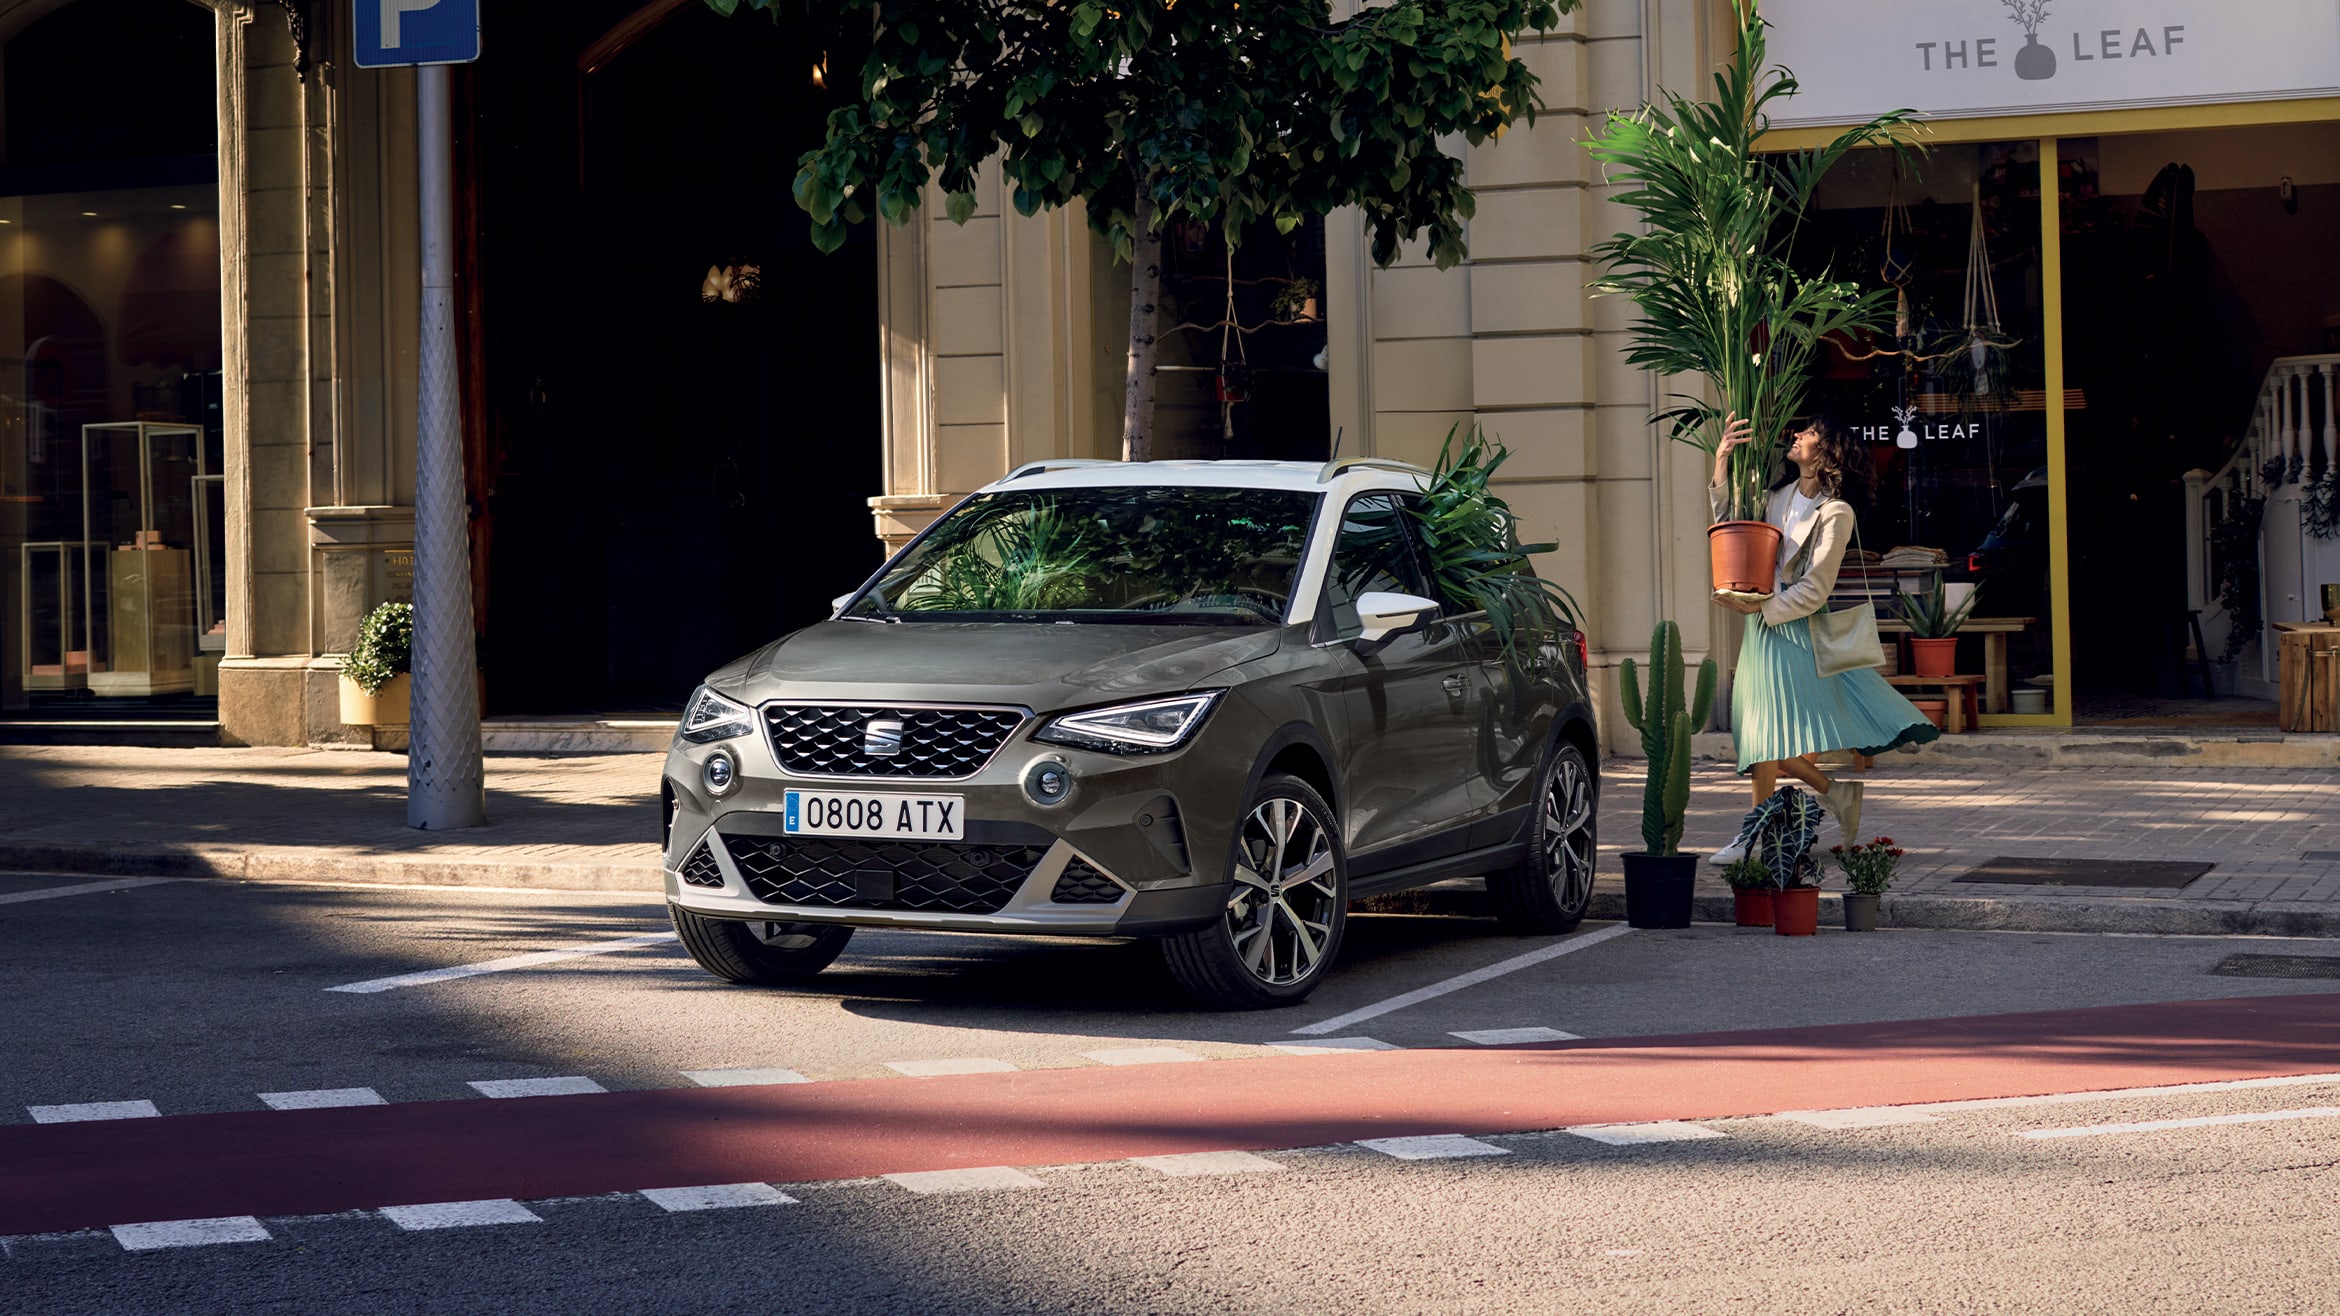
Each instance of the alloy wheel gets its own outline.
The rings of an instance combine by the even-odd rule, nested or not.
[[[1594,794],[1589,773],[1575,754],[1562,754],[1554,767],[1543,803],[1542,826],[1546,875],[1563,910],[1579,910],[1588,902],[1595,871]]]
[[[1225,920],[1237,959],[1251,976],[1264,984],[1287,986],[1305,980],[1320,969],[1332,941],[1340,897],[1331,841],[1321,820],[1299,800],[1277,795],[1262,802],[1244,822]]]

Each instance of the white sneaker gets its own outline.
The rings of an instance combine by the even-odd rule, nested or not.
[[[1728,866],[1747,855],[1750,837],[1743,833],[1709,856],[1706,862],[1716,866]]]

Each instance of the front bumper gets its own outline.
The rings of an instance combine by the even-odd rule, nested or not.
[[[707,917],[1016,934],[1153,935],[1206,925],[1221,913],[1226,830],[1197,820],[1233,818],[1244,782],[1194,769],[1194,745],[1163,755],[1120,757],[1030,741],[1027,724],[979,772],[963,780],[854,778],[851,788],[877,794],[948,794],[964,798],[966,839],[956,843],[786,837],[781,821],[786,789],[847,784],[783,772],[763,731],[703,746],[677,741],[666,762],[669,829],[663,868],[669,903]],[[1023,790],[1024,775],[1041,758],[1063,763],[1075,782],[1071,794],[1057,805],[1038,805]],[[737,781],[718,797],[705,785],[704,764],[718,750],[733,757]]]

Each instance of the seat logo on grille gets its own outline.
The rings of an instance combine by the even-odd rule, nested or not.
[[[901,755],[903,746],[904,722],[897,718],[872,718],[863,726],[863,754],[872,757],[893,757]]]

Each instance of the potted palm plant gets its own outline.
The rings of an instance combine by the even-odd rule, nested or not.
[[[341,663],[339,689],[339,716],[342,723],[353,726],[405,726],[410,720],[410,679],[414,608],[408,603],[391,602],[379,605],[362,620],[357,642]]]
[[[1645,701],[1634,660],[1625,659],[1620,674],[1627,721],[1640,733],[1647,764],[1641,829],[1645,849],[1623,855],[1628,924],[1641,928],[1678,928],[1690,926],[1697,855],[1678,852],[1688,804],[1692,730],[1708,717],[1718,673],[1712,658],[1701,662],[1692,698],[1685,700],[1686,671],[1678,625],[1663,620],[1654,628],[1649,668],[1650,690]]]
[[[1466,430],[1459,424],[1451,427],[1420,502],[1409,504],[1433,586],[1447,599],[1485,612],[1507,659],[1515,659],[1524,640],[1529,653],[1564,627],[1581,626],[1581,614],[1572,596],[1562,587],[1533,573],[1530,557],[1557,550],[1557,543],[1522,544],[1517,514],[1492,490],[1495,473],[1508,458],[1509,449],[1475,425]]]
[[[1626,187],[1615,199],[1643,218],[1641,231],[1619,233],[1594,248],[1606,271],[1591,291],[1629,297],[1640,314],[1627,351],[1630,363],[1665,376],[1692,375],[1706,380],[1712,399],[1676,395],[1683,403],[1656,416],[1675,440],[1691,443],[1712,459],[1729,416],[1750,418],[1760,441],[1733,449],[1711,545],[1714,587],[1761,595],[1772,591],[1780,533],[1764,522],[1768,494],[1783,454],[1769,439],[1803,411],[1813,354],[1827,336],[1889,326],[1890,290],[1797,271],[1789,262],[1801,221],[1822,178],[1847,153],[1862,146],[1910,150],[1915,111],[1897,110],[1845,131],[1823,146],[1796,152],[1759,153],[1771,104],[1797,93],[1798,83],[1784,68],[1766,68],[1766,26],[1751,0],[1740,0],[1737,53],[1715,79],[1715,98],[1697,102],[1675,94],[1631,113],[1612,112],[1586,145],[1610,181]]]

